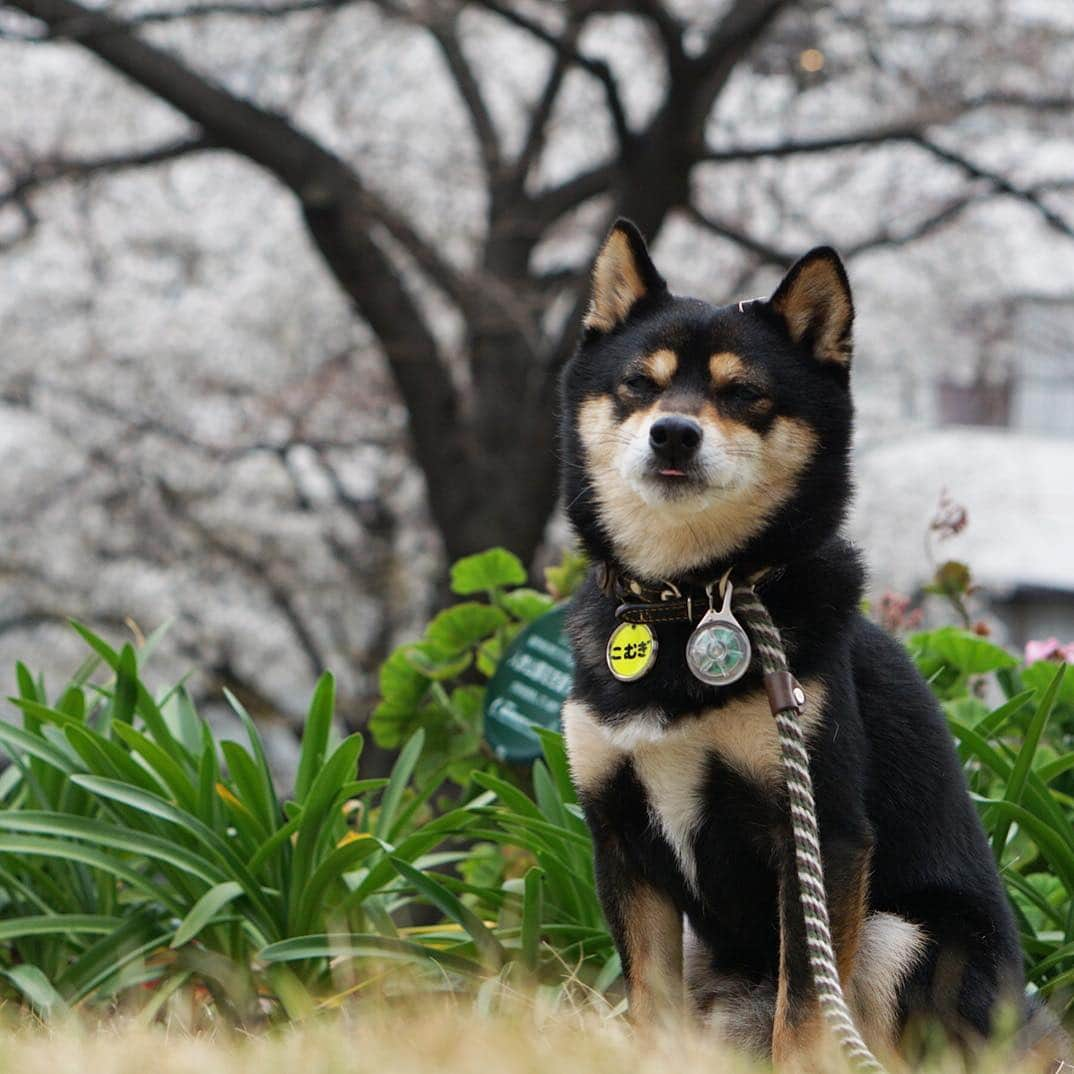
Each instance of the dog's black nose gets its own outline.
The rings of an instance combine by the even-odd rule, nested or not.
[[[684,464],[694,456],[702,441],[703,429],[698,423],[688,418],[677,416],[667,416],[659,419],[653,423],[650,429],[650,441],[654,454],[662,461],[675,465]]]

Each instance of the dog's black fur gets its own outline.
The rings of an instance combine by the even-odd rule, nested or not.
[[[839,535],[852,488],[848,460],[853,422],[849,378],[852,307],[846,274],[833,250],[814,250],[794,266],[771,300],[724,307],[670,295],[634,226],[621,220],[610,233],[594,270],[594,292],[584,336],[562,379],[563,492],[571,521],[591,557],[620,577],[652,585],[668,580],[693,593],[731,567],[734,581],[768,568],[757,590],[782,633],[792,670],[821,701],[809,743],[833,928],[845,987],[868,993],[871,973],[890,975],[890,1010],[873,1012],[872,1041],[881,1048],[907,1042],[906,1027],[921,1018],[938,1019],[950,1036],[965,1043],[986,1037],[1001,1001],[1022,1002],[1024,979],[1017,930],[985,837],[969,797],[944,716],[900,645],[859,613],[864,574],[856,551]],[[594,838],[599,892],[621,955],[633,1007],[648,1018],[677,1002],[676,922],[684,917],[700,942],[712,987],[694,982],[699,1003],[733,994],[729,1034],[785,1060],[807,1046],[819,1025],[806,957],[786,803],[777,769],[751,767],[749,743],[721,753],[720,711],[735,712],[760,734],[767,716],[756,655],[747,676],[727,688],[708,687],[690,674],[683,654],[693,623],[659,624],[656,665],[637,682],[616,681],[603,654],[620,601],[591,573],[570,614],[577,677],[565,721],[573,771]],[[621,461],[650,422],[664,412],[692,416],[726,457],[711,464],[747,467],[725,479],[746,482],[730,499],[688,460],[665,477],[635,446],[632,464]],[[661,742],[700,731],[705,720],[717,745],[705,751],[703,775],[687,792],[689,844],[678,849],[659,821],[661,791],[675,781],[678,761],[660,759]],[[873,915],[905,945],[889,965],[855,965],[868,921]],[[645,781],[635,749],[641,745],[660,777]],[[669,527],[662,542],[644,544],[649,520]],[[713,354],[725,356],[720,381],[709,364]],[[755,494],[766,498],[763,512],[751,511]]]

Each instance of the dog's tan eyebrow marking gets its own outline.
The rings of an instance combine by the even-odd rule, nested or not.
[[[709,360],[709,371],[711,379],[718,388],[746,378],[746,367],[741,357],[733,352],[725,351],[714,353]]]
[[[640,368],[648,376],[661,388],[666,388],[670,383],[678,368],[678,358],[673,350],[663,348],[645,356],[641,361]]]

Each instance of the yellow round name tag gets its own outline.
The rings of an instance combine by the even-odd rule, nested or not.
[[[606,652],[607,665],[612,675],[620,681],[628,682],[640,678],[650,670],[656,658],[657,640],[651,628],[647,624],[621,623],[613,632],[609,639]]]

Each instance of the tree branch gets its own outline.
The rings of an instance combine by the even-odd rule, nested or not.
[[[589,57],[582,53],[566,38],[558,36],[544,27],[538,22],[516,11],[498,0],[474,0],[475,3],[534,36],[557,52],[566,55],[570,61],[592,75],[601,83],[617,140],[621,148],[629,145],[632,137],[617,86],[610,68],[604,61]]]
[[[317,11],[335,11],[352,5],[362,0],[284,0],[280,2],[263,4],[225,0],[198,0],[181,7],[158,9],[149,9],[131,14],[123,19],[124,32],[145,26],[220,16],[263,19],[284,17]],[[104,14],[87,10],[86,14],[49,27],[48,34],[24,40],[44,41],[67,40],[79,41],[87,36],[115,31],[115,25]]]
[[[797,255],[793,252],[784,250],[751,236],[737,227],[715,219],[691,203],[682,207],[683,214],[690,220],[704,229],[752,253],[764,263],[784,267],[792,263]]]
[[[842,253],[848,261],[862,254],[881,248],[903,246],[926,237],[952,221],[971,205],[987,199],[988,194],[966,194],[954,200],[938,211],[920,221],[905,231],[894,233],[887,229],[883,229],[875,235],[845,248]]]
[[[67,179],[86,179],[95,175],[169,162],[191,154],[219,148],[214,142],[202,136],[170,140],[157,146],[85,158],[53,157],[35,161],[19,173],[5,190],[0,191],[0,209],[11,202],[20,202],[34,190],[47,184]]]
[[[1002,175],[976,163],[958,152],[944,147],[922,135],[910,140],[940,159],[958,168],[971,178],[987,181],[995,192],[1021,200],[1033,207],[1050,227],[1069,238],[1074,238],[1074,227],[1044,202],[1034,189],[1017,185]]]
[[[480,86],[461,47],[456,30],[457,14],[446,20],[433,20],[425,24],[439,47],[466,109],[476,137],[485,172],[490,181],[494,181],[500,173],[501,156],[499,139],[490,113],[485,102]]]
[[[162,501],[172,514],[196,534],[205,546],[232,561],[241,568],[253,584],[260,586],[288,624],[299,646],[305,655],[313,673],[320,674],[328,664],[318,642],[299,610],[291,594],[266,566],[264,561],[223,538],[188,508],[182,495],[162,478],[157,477],[156,486]]]
[[[705,47],[698,56],[686,62],[684,78],[691,84],[690,101],[691,116],[690,127],[698,143],[702,140],[706,121],[714,100],[726,83],[735,67],[748,53],[776,18],[789,6],[798,0],[736,0],[712,33]]]
[[[843,149],[917,139],[929,125],[951,117],[954,111],[945,109],[943,113],[931,113],[897,122],[861,128],[840,134],[804,139],[788,139],[751,146],[737,146],[726,149],[704,149],[697,157],[698,162],[730,163],[769,158],[776,159],[789,156],[823,153]]]
[[[514,163],[513,168],[517,183],[523,185],[530,170],[540,157],[547,139],[547,126],[570,64],[570,56],[564,50],[556,50],[546,83],[532,111],[523,144]],[[568,28],[572,48],[576,42],[578,24],[572,22]]]
[[[1052,94],[1036,95],[1003,91],[989,91],[972,96],[966,103],[966,109],[979,109],[992,107],[1025,109],[1037,112],[1057,112],[1067,116],[1074,108],[1074,97],[1069,94]]]
[[[883,248],[904,246],[928,236],[954,220],[969,206],[980,203],[1003,191],[993,189],[985,192],[968,193],[955,199],[935,212],[903,231],[894,231],[885,227],[872,236],[840,249],[843,258],[849,261],[865,253]],[[782,249],[758,239],[737,228],[715,219],[691,204],[682,208],[684,215],[702,228],[731,242],[754,255],[762,262],[781,268],[787,267],[801,254],[801,250]]]
[[[975,162],[961,153],[941,145],[926,133],[930,126],[961,114],[967,106],[962,104],[900,122],[860,129],[842,134],[801,140],[789,139],[757,146],[735,147],[723,150],[707,149],[697,158],[702,162],[740,162],[766,158],[776,159],[789,156],[824,153],[840,149],[865,147],[899,142],[916,146],[960,170],[970,178],[987,182],[994,191],[1024,201],[1040,214],[1048,226],[1067,237],[1074,238],[1074,227],[1043,200],[1041,194],[1051,189],[1063,189],[1063,180],[1054,180],[1044,184],[1021,186],[997,172]]]
[[[592,198],[605,193],[610,189],[620,168],[619,161],[608,161],[578,174],[560,184],[537,192],[529,199],[535,230],[540,232],[557,219]]]

